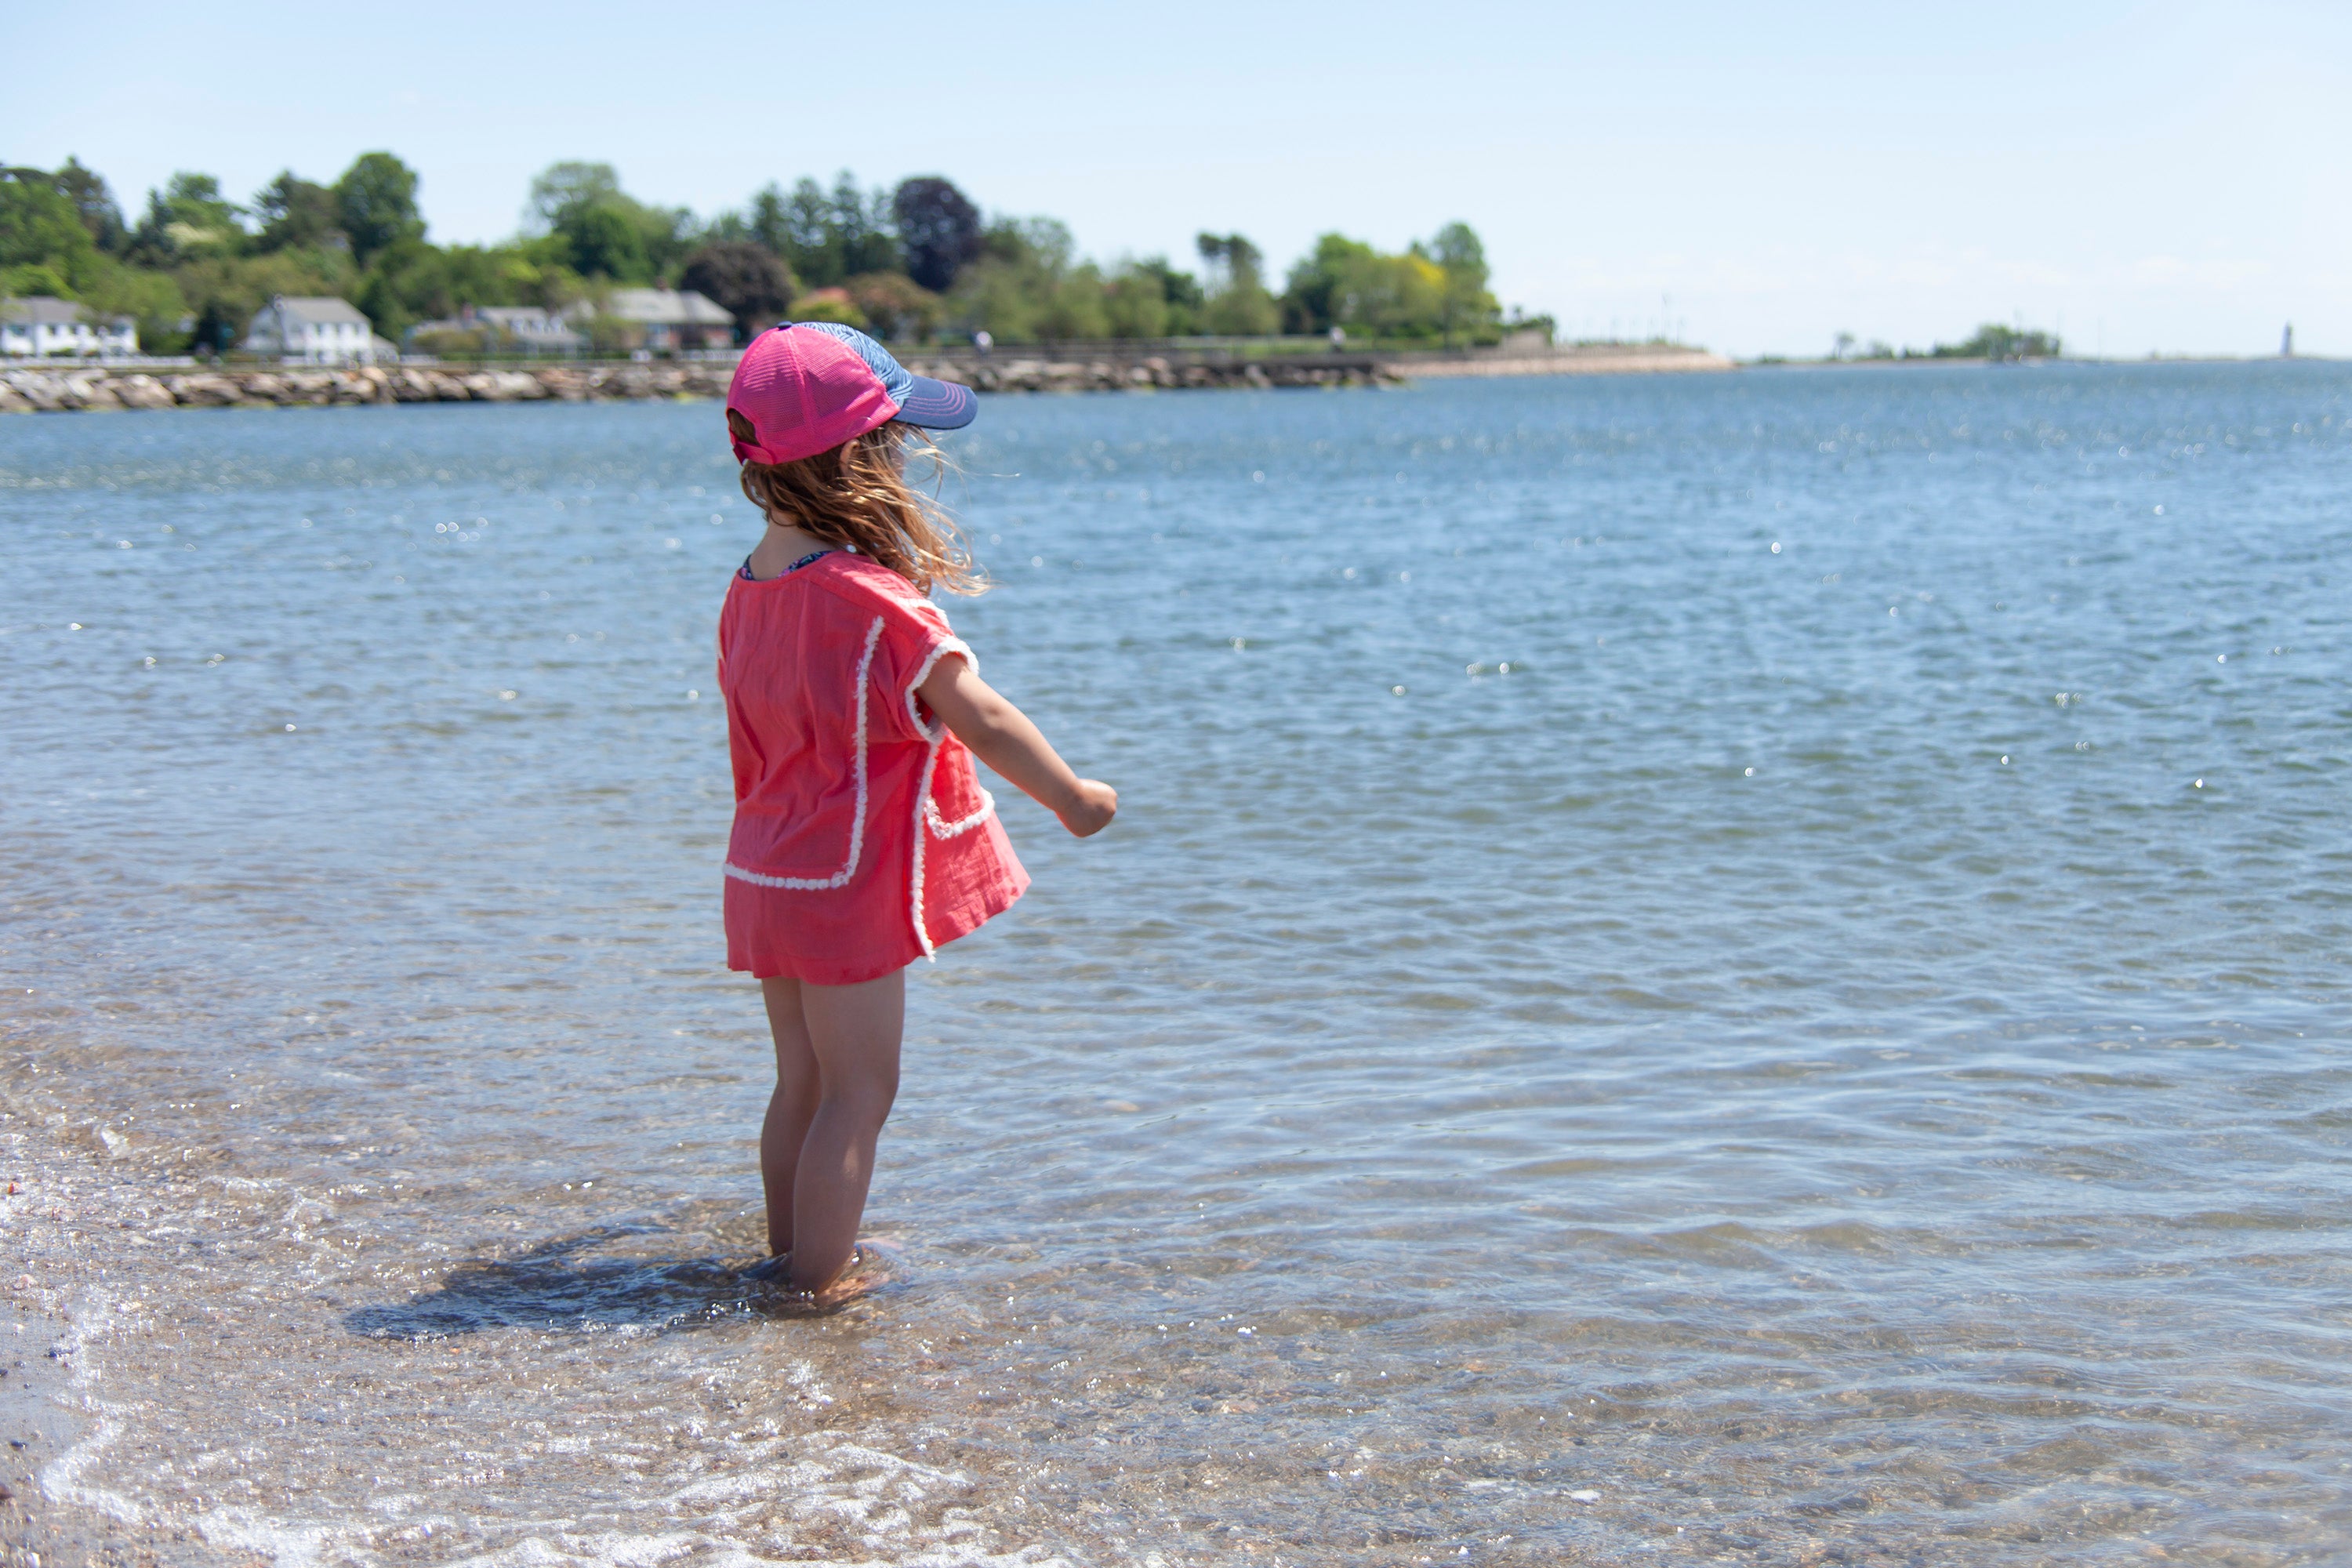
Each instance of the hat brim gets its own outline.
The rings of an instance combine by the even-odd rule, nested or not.
[[[942,430],[959,429],[971,423],[977,413],[977,397],[971,388],[961,384],[909,374],[908,389],[898,400],[898,420],[927,429]]]

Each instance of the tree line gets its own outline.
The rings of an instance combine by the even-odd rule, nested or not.
[[[532,180],[520,233],[497,245],[435,245],[417,205],[418,174],[389,152],[363,153],[330,184],[283,173],[243,204],[229,199],[214,175],[183,172],[151,192],[138,222],[129,221],[104,180],[71,158],[59,169],[0,168],[0,296],[54,295],[139,321],[142,344],[155,352],[231,349],[254,314],[275,294],[348,298],[388,340],[473,306],[579,307],[594,332],[597,309],[617,286],[694,288],[726,308],[744,337],[778,320],[839,320],[905,343],[985,331],[1004,343],[1095,339],[1330,332],[1382,342],[1493,342],[1505,329],[1478,236],[1459,221],[1395,254],[1331,232],[1275,283],[1261,250],[1243,235],[1200,234],[1190,267],[1159,256],[1102,263],[1079,257],[1069,229],[1055,218],[986,215],[949,179],[930,174],[868,189],[845,171],[828,188],[812,178],[767,184],[740,207],[705,217],[631,196],[608,163],[560,162]]]
[[[2063,344],[2060,335],[2046,331],[1985,322],[1969,337],[1957,343],[1937,343],[1924,353],[1906,346],[1899,351],[1879,339],[1862,345],[1849,331],[1835,334],[1831,360],[1870,362],[1922,359],[1964,359],[2008,362],[2062,357]]]

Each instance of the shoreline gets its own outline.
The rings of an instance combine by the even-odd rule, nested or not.
[[[260,365],[165,371],[95,364],[0,367],[0,413],[112,411],[132,409],[357,405],[427,403],[637,401],[723,396],[733,369],[730,362],[653,363],[563,362],[537,366],[467,367],[450,365],[266,367]],[[1097,353],[1062,358],[1045,350],[909,353],[907,369],[987,393],[1213,390],[1392,386],[1424,378],[1723,373],[1739,368],[1726,356],[1667,345],[1609,345],[1500,355],[1480,351],[1426,351],[1412,354],[1346,353],[1234,355]]]
[[[1735,362],[1741,370],[1831,370],[1846,369],[1978,366],[2032,368],[2058,365],[2075,365],[2105,368],[2228,364],[2343,363],[2338,356],[2298,353],[2289,356],[2276,354],[2234,355],[2156,354],[2138,356],[2064,355],[1992,359],[1978,356],[1939,356],[1925,354],[1840,360],[1763,357]]]
[[[74,1301],[87,1296],[93,1279],[136,1274],[136,1263],[122,1247],[99,1246],[105,1233],[135,1229],[132,1198],[94,1157],[62,1144],[21,1107],[0,1112],[0,1218],[13,1243],[0,1286],[0,1431],[9,1445],[0,1455],[0,1560],[12,1568],[79,1568],[83,1565],[215,1560],[211,1542],[194,1540],[185,1529],[111,1511],[80,1482],[80,1472],[112,1434],[91,1398],[84,1330],[75,1321]]]

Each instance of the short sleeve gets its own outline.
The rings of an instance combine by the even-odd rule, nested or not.
[[[977,660],[967,644],[954,635],[945,614],[930,601],[909,595],[894,600],[884,612],[884,632],[874,666],[873,683],[877,712],[870,723],[870,730],[908,741],[929,742],[939,734],[937,720],[927,723],[916,693],[943,658],[958,653],[977,668]]]

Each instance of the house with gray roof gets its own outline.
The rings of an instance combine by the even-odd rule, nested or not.
[[[129,317],[102,318],[82,304],[47,295],[0,300],[0,354],[14,356],[72,355],[77,357],[135,354],[138,351],[136,323]]]
[[[491,355],[575,355],[588,346],[588,334],[572,327],[572,311],[549,310],[544,306],[462,306],[457,314],[437,322],[415,322],[404,340],[412,346],[450,342],[471,346],[462,353],[488,353]],[[436,353],[452,353],[452,348],[436,348]]]
[[[374,337],[369,318],[347,301],[338,298],[278,296],[252,319],[243,345],[247,353],[301,363],[372,363],[383,350],[396,354],[396,351]]]
[[[732,347],[733,318],[727,310],[698,291],[638,288],[613,289],[601,313],[620,326],[625,346],[653,351]]]
[[[589,338],[571,324],[570,312],[536,306],[467,306],[462,307],[457,317],[417,323],[410,328],[404,341],[412,348],[444,354],[547,355],[573,356],[589,347]]]
[[[587,347],[587,337],[571,326],[562,312],[536,306],[478,307],[469,313],[502,343],[529,353],[572,354]]]

